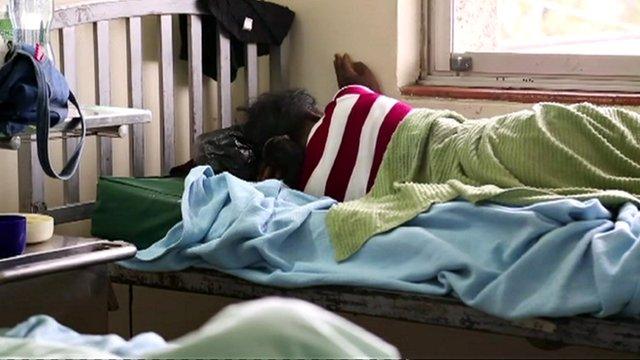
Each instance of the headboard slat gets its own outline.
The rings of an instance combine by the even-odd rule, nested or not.
[[[253,43],[248,43],[246,46],[246,67],[247,95],[248,103],[254,99],[258,96],[259,86],[258,63],[257,44]]]
[[[190,129],[190,153],[192,157],[195,153],[195,148],[196,138],[203,133],[203,86],[202,63],[202,25],[200,15],[190,15],[188,18],[188,47],[189,51],[188,55],[189,61],[188,67],[189,89],[189,107]]]
[[[96,82],[97,102],[100,105],[110,105],[111,101],[110,70],[110,50],[109,21],[97,21],[94,26],[95,46]],[[109,176],[113,173],[112,150],[112,143],[111,138],[97,136],[98,148],[99,172],[100,176]]]
[[[168,174],[170,169],[175,165],[175,147],[174,124],[174,81],[173,72],[172,15],[162,15],[160,18],[160,36],[161,40],[160,47],[160,98],[161,104],[160,109],[162,122],[161,129],[162,152],[161,161],[161,173],[164,175]]]
[[[230,79],[230,40],[225,31],[218,24],[218,51],[217,68],[218,101],[218,115],[221,127],[225,128],[229,127],[233,124],[232,115],[231,80]]]
[[[205,15],[210,14],[205,1],[193,0],[154,0],[150,2],[149,0],[107,0],[97,1],[93,1],[79,4],[75,3],[60,6],[56,8],[51,28],[56,29],[105,20],[110,20],[128,17],[138,17],[150,15],[179,14],[200,14]]]
[[[287,72],[288,66],[288,37],[286,37],[280,46],[275,45],[271,46],[270,53],[270,89],[273,91],[288,89],[289,85]]]
[[[21,145],[18,151],[18,165],[19,187],[19,208],[21,212],[40,212],[44,210],[44,173],[38,161],[37,149],[37,145],[35,141],[35,135],[29,136],[25,136]]]
[[[141,17],[132,17],[127,19],[127,46],[129,54],[128,61],[129,77],[128,75],[129,91],[129,106],[136,108],[143,108],[143,87],[142,83],[143,79],[142,72],[142,38]],[[141,177],[145,175],[145,157],[144,124],[136,124],[131,126],[131,133],[130,140],[131,144],[130,157],[130,166],[132,176]]]
[[[77,91],[76,55],[76,37],[75,28],[71,27],[67,27],[60,30],[61,46],[61,56],[63,72],[72,91]],[[80,188],[79,175],[79,167],[77,172],[68,180],[63,183],[63,195],[65,204],[75,203],[79,202],[79,192]],[[67,163],[69,158],[77,146],[79,139],[74,137],[63,138],[63,162]]]

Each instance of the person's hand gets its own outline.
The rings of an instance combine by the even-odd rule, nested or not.
[[[260,169],[259,172],[257,179],[259,181],[263,181],[269,179],[279,179],[279,180],[283,179],[283,175],[281,170],[269,165],[263,164]]]
[[[258,180],[260,181],[268,179],[277,179],[281,180],[291,188],[295,188],[298,184],[300,174],[304,159],[304,147],[294,141],[287,135],[271,137],[265,144],[262,153],[262,162],[259,173]]]
[[[361,62],[354,62],[348,54],[341,55],[339,54],[335,54],[334,61],[334,67],[337,79],[338,85],[341,88],[350,85],[363,85],[378,93],[381,93],[381,89],[378,80],[368,66]]]

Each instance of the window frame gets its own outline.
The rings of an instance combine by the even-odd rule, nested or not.
[[[572,55],[544,54],[494,53],[479,52],[460,54],[453,54],[453,0],[423,0],[423,40],[424,51],[422,68],[419,83],[423,85],[473,87],[491,87],[528,89],[532,88],[541,89],[603,91],[640,91],[640,56]],[[472,56],[473,66],[470,71],[460,72],[453,71],[450,66],[450,58],[457,55]]]

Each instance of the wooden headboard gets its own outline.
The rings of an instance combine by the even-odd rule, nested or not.
[[[95,75],[96,105],[111,106],[109,33],[111,20],[122,19],[126,20],[128,88],[129,108],[105,108],[84,104],[89,128],[104,129],[108,126],[115,127],[121,136],[125,129],[130,139],[130,172],[132,176],[145,176],[145,141],[144,130],[145,122],[152,121],[150,112],[144,110],[143,95],[142,16],[159,16],[159,80],[161,151],[161,173],[166,175],[175,164],[174,59],[172,16],[186,15],[188,19],[188,44],[189,134],[190,150],[193,155],[195,140],[204,130],[203,118],[202,27],[202,18],[209,13],[200,0],[109,0],[97,2],[76,3],[55,9],[52,31],[57,31],[60,42],[60,52],[59,63],[72,89],[76,88],[78,77],[76,65],[76,25],[93,24],[95,64]],[[80,180],[78,174],[64,184],[64,206],[49,208],[45,202],[44,176],[39,165],[33,135],[22,136],[18,151],[20,212],[40,212],[52,215],[58,224],[90,218],[94,202],[81,203],[79,199]],[[216,127],[227,127],[233,124],[230,55],[230,40],[225,31],[218,27],[218,52],[217,65],[218,114]],[[285,42],[282,46],[272,46],[269,61],[271,89],[287,88]],[[97,175],[112,175],[113,171],[111,135],[107,132],[95,130],[91,133],[97,136]],[[258,96],[258,69],[257,44],[247,44],[246,76],[247,100]],[[78,137],[66,136],[67,131],[61,129],[63,141],[63,161],[75,146]]]

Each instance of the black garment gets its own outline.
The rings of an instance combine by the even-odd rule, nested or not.
[[[251,146],[245,138],[241,129],[237,126],[233,126],[228,128],[220,129],[200,135],[196,141],[196,149],[194,159],[184,164],[175,167],[170,170],[170,175],[176,177],[185,177],[193,167],[201,165],[210,165],[216,174],[226,171],[244,180],[253,181],[257,180],[258,170],[258,164],[257,159]]]
[[[207,7],[213,16],[203,18],[202,27],[202,38],[203,70],[204,74],[217,80],[217,57],[218,39],[216,25],[218,21],[231,38],[231,81],[235,80],[238,68],[245,66],[246,56],[246,43],[258,43],[258,56],[269,54],[270,45],[280,45],[288,33],[296,13],[285,7],[265,1],[253,0],[201,0],[206,1]],[[181,47],[180,58],[184,60],[188,59],[188,45],[187,22],[186,16],[180,16]],[[245,30],[245,21],[252,22],[252,30]]]

